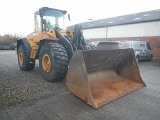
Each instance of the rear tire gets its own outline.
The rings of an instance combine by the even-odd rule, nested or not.
[[[24,45],[20,45],[18,48],[18,61],[20,69],[24,71],[29,71],[34,69],[35,67],[35,60],[31,60],[29,56],[26,51],[26,47],[25,49]]]
[[[68,68],[69,61],[67,53],[65,49],[62,45],[54,43],[50,44],[44,44],[41,49],[39,55],[39,62],[41,73],[43,78],[50,82],[57,81],[59,81],[63,79],[66,75]]]

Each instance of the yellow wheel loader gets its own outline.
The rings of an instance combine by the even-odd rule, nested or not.
[[[95,108],[99,108],[105,104],[123,96],[146,85],[141,78],[137,64],[135,59],[133,49],[127,49],[119,50],[121,49],[107,50],[89,50],[90,48],[86,43],[82,34],[80,25],[75,25],[74,30],[64,30],[64,20],[67,15],[67,11],[45,7],[41,7],[35,14],[35,28],[34,32],[28,35],[27,38],[24,38],[17,40],[17,53],[19,66],[21,70],[26,71],[33,70],[35,66],[35,59],[38,59],[41,73],[43,78],[49,81],[58,81],[66,77],[66,83],[69,90],[75,95],[83,100],[90,105]],[[67,18],[70,18],[69,14]]]

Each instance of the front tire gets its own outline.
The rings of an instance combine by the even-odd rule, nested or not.
[[[136,56],[136,62],[139,63],[139,56]]]
[[[24,45],[20,45],[18,48],[18,54],[17,52],[18,57],[18,61],[20,69],[24,71],[29,71],[34,69],[35,67],[35,60],[31,60],[28,54],[27,55],[26,47],[25,49]]]
[[[152,55],[151,55],[148,60],[150,63],[152,61],[153,57]]]
[[[65,49],[62,45],[54,43],[50,44],[44,44],[41,49],[39,55],[39,62],[41,73],[43,78],[49,81],[49,82],[58,81],[62,80],[66,75],[68,69],[68,65],[69,61],[68,56]]]

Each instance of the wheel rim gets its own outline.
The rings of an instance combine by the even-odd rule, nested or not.
[[[19,62],[19,64],[22,65],[24,60],[23,58],[23,54],[21,53],[20,52],[18,56]]]
[[[51,67],[51,62],[50,58],[48,54],[44,54],[42,58],[42,66],[44,71],[49,72]]]

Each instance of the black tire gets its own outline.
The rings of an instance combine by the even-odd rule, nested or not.
[[[153,57],[152,55],[151,55],[148,60],[150,63],[152,61]]]
[[[65,49],[62,45],[54,43],[50,44],[44,44],[41,49],[39,55],[39,62],[41,73],[43,78],[50,82],[57,81],[59,81],[63,79],[66,75],[68,68],[69,61],[67,53]],[[45,54],[48,58],[49,57],[50,62],[49,69],[45,69],[44,65],[45,57],[44,59]],[[45,64],[47,64],[46,62]]]
[[[24,45],[20,45],[18,48],[18,54],[17,52],[18,56],[18,61],[20,69],[24,71],[29,71],[34,69],[35,67],[35,60],[31,60],[29,56],[29,54],[28,56],[25,48]],[[20,59],[21,56],[21,61]]]
[[[136,62],[139,63],[139,56],[136,56]]]

